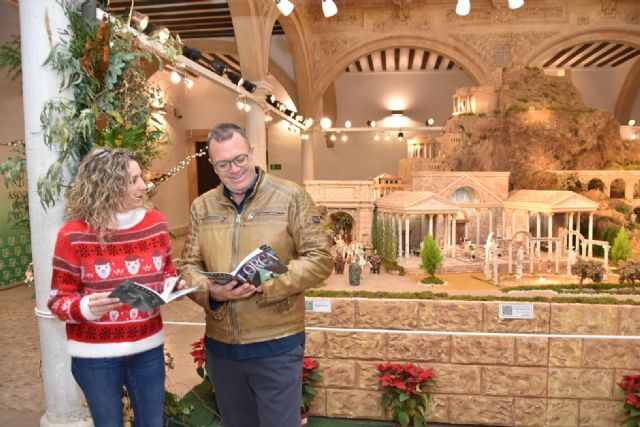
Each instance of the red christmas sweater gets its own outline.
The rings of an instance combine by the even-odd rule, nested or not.
[[[113,357],[134,354],[162,345],[164,341],[163,325],[159,309],[144,312],[124,304],[117,310],[113,310],[98,319],[89,309],[87,296],[96,292],[112,291],[124,280],[130,278],[161,293],[168,280],[175,280],[175,268],[172,261],[170,238],[165,217],[155,210],[136,209],[118,216],[119,227],[110,233],[105,244],[99,242],[95,234],[84,221],[71,221],[65,224],[58,233],[53,259],[52,289],[48,305],[53,314],[66,323],[69,355],[80,357]]]

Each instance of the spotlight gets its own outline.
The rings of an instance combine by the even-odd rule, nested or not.
[[[143,33],[149,36],[153,37],[157,37],[160,42],[164,43],[168,40],[170,33],[169,29],[166,27],[157,25],[152,22],[148,22],[148,23]]]
[[[397,137],[399,141],[403,141],[404,137],[404,136],[403,132],[399,132],[397,135]]]
[[[284,113],[287,109],[285,104],[283,103],[279,103],[278,107],[277,107],[279,111],[283,112]]]
[[[404,115],[404,111],[402,110],[391,110],[391,115],[394,116],[400,116]]]
[[[227,71],[227,75],[230,81],[236,85],[237,86],[239,86],[243,84],[244,80],[239,74],[229,71]]]
[[[634,119],[630,119],[628,122],[628,126],[635,126],[636,122]]]
[[[391,140],[390,139],[390,135],[389,134],[385,134],[384,136],[384,140],[387,141]]]
[[[250,93],[254,93],[256,91],[257,87],[257,85],[250,81],[249,80],[245,80],[242,84],[242,86],[246,91]]]
[[[305,140],[309,140],[310,136],[308,133],[304,132],[302,133],[301,134],[301,139],[307,141]]]
[[[185,77],[183,80],[184,83],[187,88],[190,89],[193,87],[194,83],[194,81],[192,79]]]
[[[214,58],[211,62],[211,65],[213,69],[213,72],[218,75],[221,76],[223,75],[227,68],[224,64],[217,59]]]
[[[250,111],[252,107],[251,106],[248,102],[245,101],[245,103],[243,109],[245,112],[249,112]]]
[[[304,117],[302,115],[298,114],[295,116],[295,120],[301,123],[303,123],[304,119]]]
[[[170,79],[173,83],[179,83],[181,80],[182,79],[179,73],[174,70],[174,71],[171,72]]]
[[[426,125],[429,126],[433,126],[434,122],[435,122],[433,118],[429,118],[426,122]]]
[[[509,8],[512,9],[517,9],[523,6],[524,4],[524,0],[508,0]]]
[[[336,141],[336,136],[335,134],[331,134],[330,139],[332,141]]]
[[[182,55],[195,62],[197,62],[201,57],[201,52],[199,49],[190,47],[186,45],[182,47]]]
[[[331,17],[337,14],[338,10],[336,5],[334,1],[332,0],[322,0],[322,8],[324,16],[327,18]]]
[[[376,122],[372,120],[369,120],[366,122],[367,126],[367,127],[372,128],[376,126]]]
[[[288,0],[274,0],[276,5],[278,9],[282,14],[282,15],[287,16],[291,14],[294,8],[294,5]]]
[[[457,5],[455,11],[457,15],[461,16],[465,16],[469,15],[470,11],[470,0],[458,0]]]
[[[305,120],[304,124],[306,127],[310,127],[313,123],[313,118],[310,117]]]
[[[239,110],[243,110],[244,109],[245,101],[243,96],[238,96],[236,100],[236,105]]]
[[[377,132],[374,136],[374,140],[377,141],[381,140],[380,139],[380,137],[378,133]]]
[[[144,31],[147,27],[149,23],[149,18],[148,16],[137,11],[134,11],[131,15],[130,20],[130,24],[135,27],[140,31]]]
[[[274,95],[273,94],[269,94],[267,97],[267,102],[271,104],[271,105],[275,105],[276,101],[276,99]]]
[[[273,117],[269,111],[267,111],[264,118],[265,122],[269,123],[269,122],[273,121]]]
[[[347,120],[346,122],[345,120],[345,127],[347,128],[351,128],[352,124],[351,121]]]
[[[345,134],[344,133],[341,137],[341,141],[346,142],[348,139],[347,135]]]
[[[320,125],[322,129],[326,129],[331,128],[332,124],[332,121],[328,118],[325,117],[320,120]]]

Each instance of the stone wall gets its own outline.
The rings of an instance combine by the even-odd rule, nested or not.
[[[623,394],[617,385],[623,375],[640,372],[640,309],[636,306],[592,305],[544,303],[533,303],[533,319],[499,319],[499,302],[414,300],[346,299],[308,298],[308,302],[316,300],[330,301],[331,313],[307,312],[307,356],[315,358],[320,364],[319,370],[324,380],[312,409],[313,414],[332,417],[387,419],[381,406],[375,376],[377,364],[385,361],[412,362],[424,367],[434,367],[438,383],[429,408],[429,420],[433,422],[503,426],[617,426],[623,417]]]

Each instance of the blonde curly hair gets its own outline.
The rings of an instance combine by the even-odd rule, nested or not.
[[[106,148],[100,147],[89,152],[80,164],[77,175],[67,192],[66,220],[81,220],[85,222],[97,233],[99,239],[102,243],[116,222],[116,214],[122,211],[128,196],[127,187],[130,179],[128,171],[130,161],[139,162],[138,155],[131,150]]]

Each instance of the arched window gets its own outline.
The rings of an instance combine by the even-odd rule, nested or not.
[[[626,185],[624,180],[619,178],[620,179],[616,179],[611,183],[610,190],[610,198],[624,198],[625,194],[625,187]]]
[[[457,204],[468,204],[474,202],[474,190],[468,187],[461,187],[456,190],[451,196],[451,200]]]
[[[588,190],[596,189],[600,191],[604,192],[604,185],[603,181],[598,178],[593,178],[595,179],[590,180],[588,184]]]

